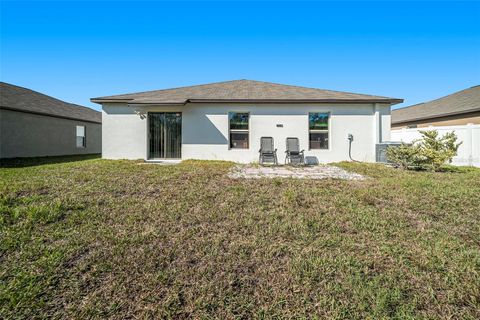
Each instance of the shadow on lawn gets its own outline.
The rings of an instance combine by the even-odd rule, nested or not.
[[[22,158],[18,158],[0,159],[0,168],[14,168],[35,166],[49,164],[65,163],[79,161],[101,158],[101,154],[88,154],[86,155],[79,155],[59,156],[37,157]]]

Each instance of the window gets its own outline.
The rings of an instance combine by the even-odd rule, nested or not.
[[[229,112],[229,129],[230,149],[249,149],[249,113],[243,113]]]
[[[329,113],[309,113],[309,149],[329,149]]]
[[[76,126],[76,147],[79,148],[85,148],[86,146],[85,130],[85,126]]]

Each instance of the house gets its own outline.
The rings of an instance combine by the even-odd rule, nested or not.
[[[421,130],[436,130],[441,136],[448,132],[454,132],[457,137],[457,141],[461,143],[456,155],[453,159],[452,164],[462,166],[466,165],[480,167],[480,86],[475,86],[432,101],[403,108],[392,111],[392,124],[391,139],[395,141],[401,141],[406,143],[410,143],[421,138]]]
[[[469,123],[476,124],[480,124],[480,86],[475,86],[470,88],[457,92],[435,100],[398,109],[392,111],[392,129],[409,128],[421,128],[434,126],[442,126],[465,125]]]
[[[29,89],[2,82],[0,82],[0,158],[51,156],[89,154],[101,154],[101,134],[102,130],[101,119],[101,113],[92,109],[65,102]]]
[[[324,163],[349,159],[349,134],[353,135],[351,154],[353,159],[373,162],[375,158],[375,144],[390,139],[390,106],[403,101],[399,99],[361,94],[333,91],[247,80],[235,80],[194,86],[93,98],[90,100],[102,105],[103,134],[102,139],[102,157],[110,159],[195,159],[226,160],[243,163],[258,161],[261,136],[273,137],[280,159],[285,152],[286,137],[297,137],[306,157]]]

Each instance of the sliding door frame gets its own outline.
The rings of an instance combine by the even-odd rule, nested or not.
[[[178,111],[154,111],[150,112],[147,112],[146,131],[146,160],[181,160],[183,143],[182,144],[183,130],[183,116],[182,112]],[[152,157],[151,155],[152,153],[150,148],[151,136],[151,124],[150,122],[152,114],[163,114],[164,118],[164,131],[165,129],[165,120],[167,114],[175,114],[179,115],[180,119],[180,144],[178,152],[179,152],[180,156],[179,158],[170,158],[166,157],[167,152],[166,147],[166,137],[164,137],[165,141],[163,141],[163,157],[157,158],[159,157]]]

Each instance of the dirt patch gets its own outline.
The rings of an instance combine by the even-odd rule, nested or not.
[[[349,172],[338,167],[326,165],[310,166],[297,167],[291,166],[265,166],[243,165],[237,165],[229,172],[228,176],[235,179],[242,178],[258,179],[259,178],[286,178],[309,179],[330,179],[353,180],[363,180],[366,178],[360,174]]]

